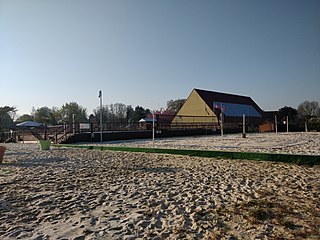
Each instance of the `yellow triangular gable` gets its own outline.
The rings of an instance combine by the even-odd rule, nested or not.
[[[181,108],[172,122],[174,122],[172,123],[178,122],[192,123],[190,122],[198,123],[196,122],[201,123],[205,122],[207,123],[218,122],[216,116],[212,110],[194,89],[193,90],[182,107]]]

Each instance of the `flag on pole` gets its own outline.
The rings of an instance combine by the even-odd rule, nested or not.
[[[97,97],[101,98],[102,93],[101,89],[99,92],[99,96]]]
[[[214,108],[216,109],[220,109],[221,111],[225,111],[228,109],[221,103],[216,102],[215,104],[214,102]]]

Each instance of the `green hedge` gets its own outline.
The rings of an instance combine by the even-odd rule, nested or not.
[[[203,157],[210,158],[233,159],[259,160],[268,161],[290,163],[308,165],[320,165],[320,155],[309,155],[287,154],[268,153],[246,152],[240,152],[218,151],[197,150],[177,149],[148,148],[119,147],[99,146],[68,145],[64,144],[65,145],[52,145],[58,147],[64,147],[79,148],[101,150],[119,151],[134,152],[154,153],[165,154],[182,155]]]

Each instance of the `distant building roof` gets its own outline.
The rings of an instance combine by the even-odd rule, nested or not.
[[[230,116],[239,117],[245,114],[249,116],[258,117],[262,117],[264,114],[263,110],[249,97],[231,94],[216,92],[205,90],[198,89],[194,89],[212,110],[215,108],[219,108],[223,109],[226,116]]]
[[[18,127],[40,127],[44,126],[44,124],[32,121],[27,121],[23,122],[15,125]]]
[[[195,90],[207,104],[208,106],[213,107],[213,102],[216,101],[223,102],[243,104],[254,105],[259,111],[263,112],[263,111],[250,97],[224,93],[218,92],[209,91],[207,90],[195,89]]]
[[[144,118],[139,120],[140,123],[144,122],[148,123],[153,122],[153,118]],[[155,122],[157,122],[157,119],[154,119]]]

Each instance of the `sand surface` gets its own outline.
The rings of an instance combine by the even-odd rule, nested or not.
[[[106,142],[103,145],[118,146],[139,147],[173,148],[182,149],[220,150],[225,151],[263,152],[276,153],[300,154],[315,155],[320,155],[320,133],[316,132],[310,132],[306,133],[267,133],[247,134],[245,139],[241,134],[227,134],[222,137],[219,135],[199,136],[167,138],[162,139],[158,138],[153,142],[151,139],[122,141]],[[94,144],[88,143],[85,145],[100,145],[102,144],[96,143]]]
[[[164,239],[320,239],[320,166],[311,167],[269,162],[260,162],[241,160],[222,160],[182,156],[61,148],[52,148],[47,151],[40,151],[37,144],[1,144],[7,147],[3,163],[0,167],[0,239]],[[279,151],[319,155],[320,133],[306,134],[251,135],[244,139],[237,135],[230,136],[226,139],[203,137],[157,140],[156,146],[195,149],[230,149],[229,146],[237,146],[231,150]],[[153,143],[145,141],[119,143],[115,145],[148,146]]]

